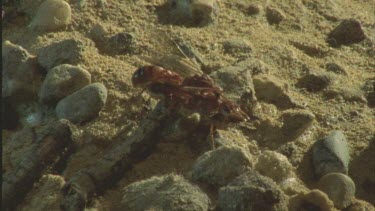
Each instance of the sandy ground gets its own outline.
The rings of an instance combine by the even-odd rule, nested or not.
[[[335,1],[293,1],[289,0],[267,1],[267,5],[272,5],[284,12],[286,19],[279,25],[269,25],[264,14],[265,1],[239,1],[221,0],[219,13],[214,24],[204,27],[186,27],[162,23],[158,15],[158,8],[165,1],[159,0],[150,0],[128,1],[108,0],[104,7],[97,6],[93,1],[88,1],[85,9],[79,9],[74,1],[70,1],[72,8],[73,22],[67,29],[49,33],[36,33],[27,28],[30,20],[26,17],[19,17],[3,26],[3,39],[22,46],[36,56],[41,48],[55,41],[72,38],[93,40],[97,34],[94,29],[99,26],[105,29],[108,36],[123,31],[134,34],[137,44],[137,51],[131,54],[115,55],[105,49],[106,43],[95,40],[98,51],[94,50],[87,53],[79,64],[91,73],[93,82],[101,82],[108,88],[107,104],[96,119],[78,127],[81,132],[77,136],[81,146],[68,162],[67,168],[63,171],[63,176],[68,179],[76,172],[94,162],[110,147],[116,144],[113,137],[127,133],[134,129],[147,111],[148,94],[143,95],[143,102],[134,102],[129,99],[139,91],[131,86],[130,78],[136,68],[148,62],[143,60],[144,56],[158,57],[177,52],[173,45],[165,41],[168,33],[190,42],[193,48],[200,52],[213,71],[221,67],[232,65],[238,61],[237,56],[223,53],[222,42],[233,39],[241,39],[250,44],[253,50],[251,57],[260,59],[269,66],[269,74],[289,84],[290,94],[297,101],[305,105],[316,117],[314,124],[303,138],[296,141],[301,150],[296,155],[301,162],[297,165],[297,172],[310,188],[314,186],[311,167],[304,158],[310,147],[315,140],[336,129],[344,131],[349,143],[351,160],[349,174],[356,184],[358,198],[375,204],[375,117],[375,111],[365,103],[353,102],[337,99],[327,100],[321,92],[311,93],[297,88],[295,84],[307,68],[325,72],[323,65],[329,62],[335,62],[345,67],[348,75],[336,75],[332,87],[344,87],[360,90],[366,80],[375,77],[375,60],[374,47],[366,40],[358,44],[336,48],[330,47],[325,41],[327,35],[339,22],[326,17],[334,17],[338,19],[353,18],[360,20],[367,35],[375,41],[375,0],[353,1],[349,0]],[[154,176],[172,172],[186,174],[199,154],[192,151],[187,144],[171,143],[161,141],[148,159],[139,163],[118,182],[116,186],[95,198],[104,210],[114,210],[121,199],[121,189],[129,183]],[[325,52],[324,56],[310,56],[292,45],[292,41],[301,42]],[[251,16],[243,12],[250,3],[261,6],[260,14]],[[281,112],[277,108],[264,104],[265,111],[270,107],[276,118]],[[260,144],[264,150],[267,144]],[[10,134],[3,134],[3,138]]]

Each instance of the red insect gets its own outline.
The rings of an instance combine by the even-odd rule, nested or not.
[[[213,142],[213,130],[219,128],[226,128],[229,123],[236,123],[249,120],[249,116],[241,110],[240,106],[224,97],[222,94],[222,89],[216,86],[213,81],[209,76],[204,74],[200,76],[196,75],[191,76],[184,79],[178,74],[160,67],[154,66],[145,66],[136,70],[132,78],[133,85],[136,87],[140,87],[149,92],[152,97],[165,100],[166,104],[172,108],[179,107],[194,112],[200,113],[202,117],[210,123],[210,136],[212,144]]]

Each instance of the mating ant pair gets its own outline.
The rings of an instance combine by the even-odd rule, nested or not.
[[[176,73],[158,66],[143,66],[135,71],[132,77],[132,82],[134,87],[142,88],[143,91],[147,90],[150,95],[155,98],[164,100],[167,106],[173,108],[182,108],[192,112],[197,112],[209,122],[210,128],[211,141],[213,141],[212,137],[214,129],[221,129],[226,128],[229,123],[236,123],[249,120],[249,118],[241,109],[238,105],[224,97],[222,93],[222,89],[216,86],[211,78],[207,75],[195,75],[184,78]]]

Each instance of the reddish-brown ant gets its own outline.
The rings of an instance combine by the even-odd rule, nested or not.
[[[210,124],[210,138],[213,145],[213,130],[220,128],[225,128],[230,123],[236,123],[249,120],[249,116],[241,110],[240,106],[229,100],[222,95],[222,90],[214,84],[213,80],[209,76],[204,74],[200,76],[196,75],[183,79],[180,75],[176,73],[157,66],[145,66],[136,70],[132,78],[133,85],[147,90],[155,98],[165,100],[166,104],[172,107],[182,108],[192,112],[196,112],[202,115]]]

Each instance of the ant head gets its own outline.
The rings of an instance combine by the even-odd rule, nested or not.
[[[132,83],[134,87],[141,87],[146,86],[149,81],[149,73],[152,67],[148,66],[145,66],[138,68],[134,73],[132,77]]]
[[[241,109],[238,105],[229,101],[223,101],[220,106],[219,108],[219,112],[227,121],[232,122],[238,122],[247,121],[249,118]]]

